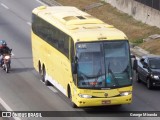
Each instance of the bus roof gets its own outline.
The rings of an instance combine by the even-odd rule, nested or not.
[[[115,28],[114,27],[114,26],[107,24],[100,20],[94,17],[87,13],[82,11],[75,7],[67,6],[54,6],[50,7],[46,6],[41,6],[34,9],[33,12],[35,14],[47,21],[51,24],[55,26],[64,32],[68,34],[73,38],[74,38],[75,43],[77,41],[88,41],[107,40],[114,40],[127,39],[126,35],[121,31]]]

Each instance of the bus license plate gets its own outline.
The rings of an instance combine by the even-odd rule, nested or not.
[[[104,100],[103,99],[102,104],[105,105],[111,104],[111,101],[109,100]]]

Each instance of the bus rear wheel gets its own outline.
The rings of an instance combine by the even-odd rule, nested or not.
[[[46,75],[46,71],[44,65],[41,73],[41,78],[43,82],[44,82],[46,86],[51,86],[51,84],[46,78],[45,80]]]
[[[43,66],[41,74],[41,78],[44,83],[45,81],[46,71],[44,66]]]
[[[39,60],[38,65],[38,71],[41,76],[42,71],[41,64]]]

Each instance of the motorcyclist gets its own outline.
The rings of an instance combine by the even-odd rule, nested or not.
[[[7,46],[7,44],[5,40],[0,40],[0,66],[2,66],[3,62],[3,55],[6,54],[10,54],[11,53],[11,49]]]

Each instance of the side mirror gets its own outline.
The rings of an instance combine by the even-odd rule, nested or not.
[[[73,74],[77,74],[77,69],[78,57],[76,56],[75,55],[74,60],[72,64],[72,70]]]
[[[133,70],[137,70],[137,61],[136,58],[133,62]]]
[[[72,63],[72,70],[73,74],[77,74],[77,63],[73,62],[75,63]]]
[[[137,63],[136,56],[132,54],[130,55],[132,62],[133,70],[137,70]]]
[[[132,54],[131,53],[130,57],[136,59],[136,56]]]

